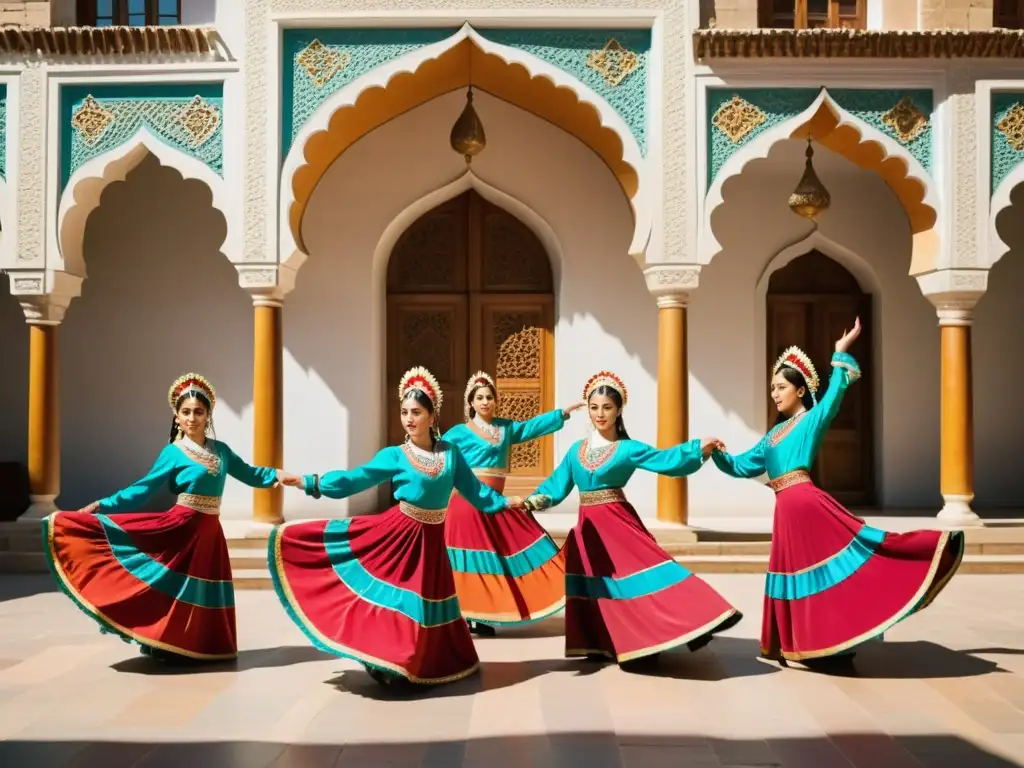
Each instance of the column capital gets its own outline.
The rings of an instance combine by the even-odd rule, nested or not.
[[[259,263],[251,262],[235,265],[239,275],[239,284],[252,298],[254,306],[262,306],[279,307],[283,306],[284,298],[294,288],[295,280],[295,271],[285,266],[275,263]]]
[[[918,283],[925,297],[935,306],[939,320],[941,326],[966,326],[972,323],[974,307],[987,289],[988,269],[944,269],[917,276]]]
[[[688,302],[690,293],[698,288],[701,265],[697,264],[691,264],[665,263],[648,265],[644,270],[645,279],[649,291],[656,298],[659,308],[685,308]]]
[[[10,292],[19,302],[23,310],[27,323],[31,325],[59,325],[64,318],[65,313],[73,298],[80,295],[83,278],[65,272],[41,269],[7,269],[10,282]]]

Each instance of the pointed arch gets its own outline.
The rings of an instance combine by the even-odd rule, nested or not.
[[[143,127],[128,141],[89,160],[72,174],[60,195],[56,228],[57,247],[62,262],[57,268],[75,275],[85,276],[86,270],[83,251],[85,229],[89,216],[100,204],[102,193],[113,182],[124,181],[128,174],[149,154],[155,155],[160,164],[177,170],[184,179],[193,179],[203,182],[210,190],[212,197],[211,204],[225,217],[227,234],[220,249],[231,259],[237,235],[236,221],[224,179],[204,163],[163,142]]]
[[[714,211],[724,203],[723,187],[729,179],[742,173],[748,163],[767,158],[773,146],[780,141],[811,138],[866,170],[874,171],[883,178],[896,195],[908,217],[913,239],[910,274],[915,275],[938,268],[943,257],[940,230],[940,210],[938,185],[921,163],[902,145],[873,126],[844,110],[823,87],[813,103],[801,113],[765,132],[740,149],[727,160],[711,182],[704,200],[699,255],[701,263],[709,263],[722,249],[713,229],[711,222]]]
[[[520,49],[493,43],[466,24],[448,39],[421,48],[374,69],[335,92],[315,112],[296,135],[282,166],[280,193],[280,251],[285,262],[307,251],[301,232],[303,216],[314,190],[330,165],[356,141],[392,119],[443,94],[471,85],[553,123],[579,139],[602,159],[615,176],[633,211],[634,231],[630,251],[633,256],[646,251],[653,220],[653,188],[641,149],[625,121],[602,97],[568,73]]]

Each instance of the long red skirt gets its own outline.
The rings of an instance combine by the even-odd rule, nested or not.
[[[628,501],[580,506],[578,524],[571,531],[566,543],[566,657],[603,655],[622,663],[702,640],[739,622],[743,615],[705,582],[678,563],[658,545]]]
[[[903,619],[931,603],[960,566],[964,550],[964,533],[923,530],[897,534],[870,527],[809,481],[782,489],[777,495],[762,627],[762,654],[767,658],[798,660],[837,655],[879,635]]]
[[[480,512],[456,492],[452,495],[445,524],[445,538],[460,606],[465,618],[495,625],[516,625],[540,620],[559,612],[565,606],[565,577],[564,556],[550,536],[527,511],[506,510],[496,515]],[[479,479],[500,493],[504,491],[505,477],[483,477]]]
[[[148,649],[194,659],[215,661],[236,658],[237,648],[234,593],[227,545],[218,516],[176,506],[165,512],[116,514],[55,512],[42,521],[44,548],[50,568],[62,590],[105,631]]]
[[[400,504],[379,515],[342,519],[299,521],[279,526],[270,537],[268,555],[275,591],[289,615],[317,648],[423,684],[438,684],[465,678],[477,671],[480,663],[466,622],[462,617],[444,542],[444,525],[424,523],[404,513]]]

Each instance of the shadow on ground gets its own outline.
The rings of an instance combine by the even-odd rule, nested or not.
[[[858,650],[853,667],[827,673],[835,676],[895,680],[975,677],[992,673],[1008,673],[994,661],[976,657],[976,652],[953,650],[928,641],[894,642],[868,642]],[[791,668],[802,669],[799,664],[791,663]]]
[[[307,662],[320,661],[335,658],[331,655],[320,651],[311,646],[281,646],[281,647],[240,651],[236,660],[223,662],[181,662],[169,663],[141,655],[112,664],[111,668],[118,672],[145,675],[181,675],[238,672],[254,669],[264,669],[290,666]]]
[[[776,767],[862,765],[910,765],[926,768],[1019,768],[1022,763],[1001,757],[958,737],[938,735],[890,736],[883,734],[845,734],[819,738],[785,738],[751,741],[705,738],[698,735],[669,736],[633,734],[626,736],[596,732],[491,738],[423,743],[287,744],[251,741],[182,743],[19,741],[0,742],[0,765],[22,768],[227,768],[317,768],[389,766],[393,768],[457,768],[471,764],[497,768],[529,766],[533,768],[649,768],[656,766],[704,768],[711,765]]]
[[[0,602],[28,597],[38,594],[57,592],[57,586],[52,575],[48,574],[0,574]]]

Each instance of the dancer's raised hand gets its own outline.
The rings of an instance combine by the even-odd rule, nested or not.
[[[849,331],[844,330],[842,337],[835,343],[835,351],[844,353],[848,351],[853,342],[859,337],[862,328],[859,317],[856,317],[853,328]]]
[[[704,458],[708,458],[715,451],[725,451],[726,447],[723,441],[715,437],[706,437],[701,440],[701,451]]]
[[[562,409],[564,414],[568,417],[572,415],[576,411],[587,406],[586,401],[580,401]]]

